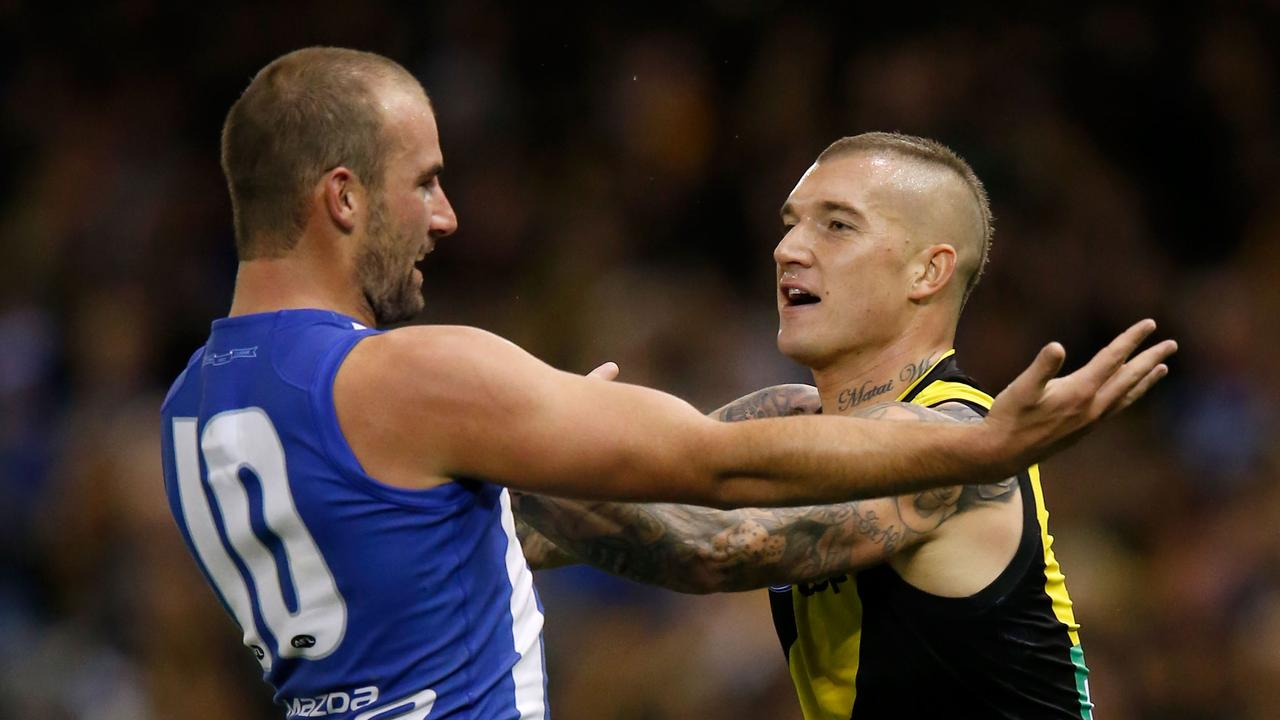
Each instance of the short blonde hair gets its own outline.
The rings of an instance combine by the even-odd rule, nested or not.
[[[884,152],[893,153],[949,169],[962,179],[971,192],[976,203],[982,231],[979,259],[976,267],[965,281],[962,305],[978,284],[987,264],[994,228],[994,221],[985,187],[968,163],[950,148],[932,139],[892,132],[869,132],[839,139],[826,148],[817,159],[818,163],[836,157],[855,152]]]

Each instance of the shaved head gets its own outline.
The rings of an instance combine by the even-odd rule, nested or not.
[[[385,127],[387,98],[399,91],[426,98],[419,82],[398,63],[375,54],[340,48],[314,47],[294,51],[273,61],[258,73],[228,113],[222,132],[222,165],[229,185],[239,259],[278,257],[292,249],[303,229],[307,196],[323,174],[338,166],[348,167],[367,188],[379,189],[389,148]]]
[[[895,133],[873,132],[844,138],[833,143],[818,158],[815,165],[856,154],[869,157],[881,181],[873,195],[879,211],[909,229],[913,251],[937,243],[951,244],[957,252],[957,274],[963,283],[960,301],[962,306],[977,284],[986,265],[992,233],[992,217],[985,188],[967,163],[947,147],[933,140]]]

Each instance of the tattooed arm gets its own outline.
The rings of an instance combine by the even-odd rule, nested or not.
[[[527,563],[532,570],[551,569],[579,562],[577,558],[556,546],[552,541],[525,522],[517,507],[517,503],[521,502],[521,496],[515,491],[510,491],[515,515],[515,528]]]
[[[761,389],[737,399],[708,414],[711,418],[724,422],[817,413],[822,406],[816,388],[803,384],[782,384]],[[556,500],[511,491],[516,529],[528,564],[533,570],[549,569],[588,560],[579,553],[567,552],[524,520],[523,507],[536,508],[542,504],[563,506],[566,511],[570,506],[587,504]],[[617,504],[621,507],[629,507],[624,504]]]
[[[570,501],[533,495],[513,495],[513,508],[557,546],[585,562],[630,579],[691,593],[733,591],[812,580],[861,569],[885,561],[898,551],[921,542],[948,519],[982,503],[1009,502],[1017,490],[1016,478],[984,486],[959,486],[903,496],[804,508],[717,510],[697,506]],[[875,419],[936,422],[978,420],[977,414],[961,403],[948,404],[933,410],[912,404],[886,403],[860,410],[857,414]]]
[[[802,384],[783,384],[765,388],[739,398],[708,414],[711,418],[724,422],[732,422],[755,419],[795,415],[816,414],[821,408],[821,402],[817,390],[813,386]]]

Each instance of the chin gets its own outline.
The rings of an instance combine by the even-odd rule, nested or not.
[[[820,365],[824,354],[821,348],[814,342],[808,339],[796,336],[790,333],[780,332],[777,341],[777,345],[780,352],[795,362],[810,368]]]
[[[424,308],[425,302],[421,292],[415,287],[412,292],[405,292],[400,296],[377,304],[373,309],[379,327],[413,320]]]

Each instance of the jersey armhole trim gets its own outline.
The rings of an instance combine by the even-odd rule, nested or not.
[[[337,374],[349,353],[362,340],[378,332],[372,330],[352,331],[352,336],[341,340],[323,355],[317,366],[309,393],[313,420],[319,432],[324,452],[343,478],[359,489],[383,500],[402,506],[426,510],[440,508],[450,508],[475,501],[475,495],[455,479],[432,488],[416,489],[395,487],[377,480],[367,473],[347,441],[337,418],[334,389]]]
[[[918,612],[929,612],[954,616],[971,616],[983,613],[1002,602],[1017,586],[1030,570],[1040,550],[1040,531],[1036,513],[1036,503],[1031,480],[1038,467],[1034,465],[1016,476],[1020,494],[1022,526],[1017,547],[1003,570],[987,585],[972,595],[961,597],[940,596],[921,589],[906,581],[887,563],[872,569],[882,569],[896,576],[899,586],[895,600],[914,606]],[[984,418],[992,402],[991,397],[964,382],[943,378],[935,380],[915,394],[911,401],[931,408],[950,403],[959,403],[968,407]]]

